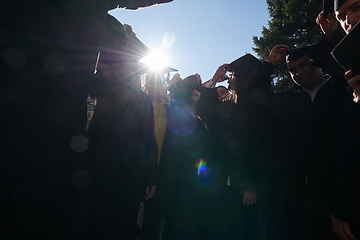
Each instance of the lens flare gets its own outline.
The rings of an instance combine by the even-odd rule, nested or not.
[[[160,71],[168,65],[168,59],[165,54],[164,52],[160,51],[156,50],[158,51],[153,51],[151,54],[140,60],[140,62],[141,62],[151,67],[152,69]]]
[[[194,174],[194,179],[193,179],[196,189],[202,192],[210,192],[215,191],[220,188],[221,181],[220,183],[219,173],[215,167],[214,169],[214,166],[209,165],[209,163],[206,159],[202,158],[195,161],[194,164],[197,170],[196,174]]]
[[[168,128],[175,134],[179,136],[187,136],[193,133],[195,129],[197,124],[196,120],[191,113],[193,112],[193,111],[189,105],[183,100],[173,99],[172,98],[170,107],[171,109],[171,116],[169,116],[167,123]]]
[[[199,176],[201,172],[205,172],[207,168],[206,166],[207,166],[206,160],[204,159],[200,159],[195,162],[195,163],[197,170],[198,168],[197,174],[198,172],[198,176]]]
[[[89,141],[87,137],[80,135],[76,136],[75,136],[71,139],[70,146],[72,150],[78,153],[86,151],[88,147],[89,143]]]

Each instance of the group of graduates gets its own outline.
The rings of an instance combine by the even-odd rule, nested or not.
[[[288,239],[301,240],[338,239],[347,240],[360,238],[360,192],[357,187],[360,179],[359,130],[360,77],[355,53],[358,45],[348,45],[351,40],[356,43],[355,27],[360,18],[360,0],[337,0],[325,1],[325,7],[316,20],[325,35],[319,43],[293,49],[280,44],[271,49],[267,60],[260,61],[249,53],[228,64],[221,64],[210,81],[202,83],[200,75],[196,74],[182,79],[177,75],[166,85],[161,74],[139,64],[139,60],[147,50],[138,42],[129,26],[124,26],[106,12],[116,7],[134,9],[168,1],[125,1],[117,0],[37,1],[33,3],[19,0],[1,4],[1,40],[2,62],[1,98],[0,233],[1,239],[177,239],[183,240],[240,239]],[[294,82],[293,89],[282,92],[271,91],[273,67],[285,56],[290,76]],[[87,118],[87,102],[89,96],[96,100],[96,108],[90,123]],[[351,67],[342,68],[344,55]],[[227,80],[228,89],[215,84]],[[141,87],[141,76],[146,73],[145,86]]]

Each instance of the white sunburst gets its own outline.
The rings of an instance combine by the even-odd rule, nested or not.
[[[155,70],[160,71],[168,65],[168,59],[164,52],[162,51],[152,51],[152,53],[139,61],[147,65],[151,68]]]

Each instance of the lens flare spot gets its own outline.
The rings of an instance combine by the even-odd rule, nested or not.
[[[193,133],[196,127],[196,120],[191,113],[193,111],[189,105],[183,100],[180,100],[174,99],[173,98],[171,106],[170,104],[171,111],[171,115],[168,120],[167,125],[171,131],[175,134],[179,136],[185,136],[189,135]]]
[[[207,164],[205,159],[200,159],[196,161],[195,164],[195,165],[197,169],[198,176],[201,174],[199,173],[205,172],[207,169]]]
[[[79,135],[72,138],[70,144],[72,150],[79,153],[82,152],[86,151],[88,147],[89,143],[89,141],[87,137],[80,135]]]
[[[209,166],[208,162],[206,159],[202,158],[195,161],[195,166],[197,170],[196,176],[194,180],[195,185],[198,190],[207,192],[210,191],[215,191],[220,185],[218,173],[215,167],[213,166]]]
[[[170,48],[171,45],[172,47],[173,42],[174,44],[175,38],[176,38],[174,33],[169,32],[165,34],[163,38],[162,45],[165,48]]]

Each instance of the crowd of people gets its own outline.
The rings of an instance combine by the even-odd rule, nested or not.
[[[220,239],[269,240],[287,239],[300,240],[351,240],[360,238],[360,192],[357,187],[360,180],[359,131],[360,76],[355,63],[354,69],[342,69],[342,59],[333,50],[341,45],[343,39],[358,37],[351,33],[360,19],[360,0],[336,0],[324,1],[324,11],[320,12],[316,21],[324,34],[319,43],[290,49],[287,45],[279,44],[273,47],[265,61],[261,61],[249,53],[229,63],[220,65],[210,80],[203,82],[199,73],[182,78],[177,73],[170,79],[164,79],[164,73],[175,70],[170,68],[157,71],[138,63],[149,51],[139,42],[129,25],[124,25],[106,12],[110,9],[121,7],[133,9],[171,1],[111,1],[37,1],[32,13],[26,10],[34,3],[19,0],[2,4],[1,11],[2,23],[1,100],[0,231],[0,239],[47,239],[202,240]],[[284,59],[294,84],[292,89],[280,92],[272,90],[274,66]],[[87,119],[88,97],[95,99],[96,105],[91,120]],[[349,61],[357,63],[352,54],[356,45],[346,47]],[[227,80],[228,88],[220,85]]]

